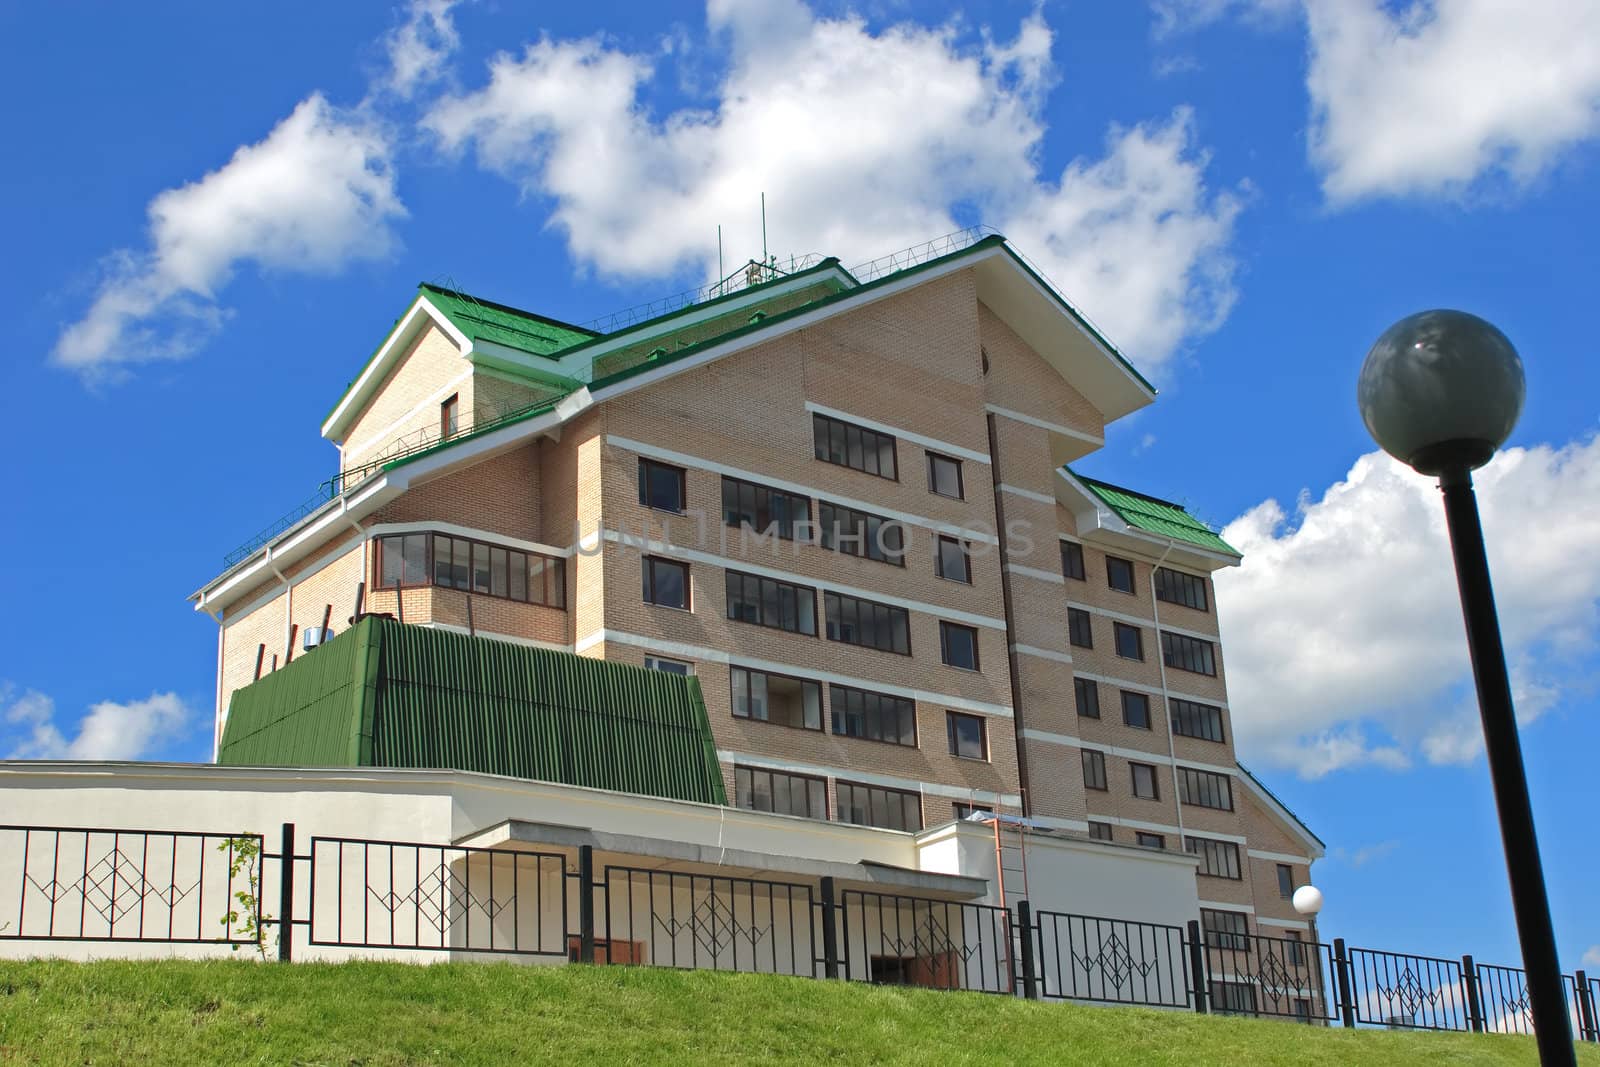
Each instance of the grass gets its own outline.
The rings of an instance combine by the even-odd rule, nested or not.
[[[383,963],[264,965],[240,961],[108,961],[84,964],[48,961],[0,962],[0,1064],[247,1063],[346,1065],[560,1063],[763,1063],[1050,1064],[1365,1064],[1492,1065],[1537,1063],[1533,1041],[1522,1037],[1358,1031],[1137,1009],[1034,1003],[992,996],[795,979],[642,968],[523,967],[475,964],[410,965]],[[1600,1067],[1600,1047],[1583,1046],[1578,1060],[1583,1067]]]

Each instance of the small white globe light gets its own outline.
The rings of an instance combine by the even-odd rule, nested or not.
[[[1430,310],[1401,319],[1382,334],[1369,351],[1358,380],[1358,403],[1369,434],[1386,452],[1424,474],[1436,475],[1448,470],[1469,471],[1485,464],[1514,429],[1525,400],[1525,381],[1522,363],[1513,345],[1495,326],[1476,316],[1455,310]]]
[[[1323,894],[1315,886],[1307,884],[1299,887],[1294,892],[1292,898],[1292,904],[1297,913],[1308,916],[1316,916],[1320,911],[1323,905]]]

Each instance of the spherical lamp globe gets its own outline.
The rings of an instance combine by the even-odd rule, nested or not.
[[[1297,913],[1311,917],[1317,916],[1323,905],[1323,894],[1315,886],[1307,884],[1299,887],[1294,892],[1292,898],[1292,905]]]
[[[1369,351],[1358,380],[1357,399],[1368,432],[1386,452],[1424,474],[1463,473],[1484,465],[1515,428],[1525,400],[1525,381],[1522,362],[1511,342],[1493,324],[1466,312],[1440,309],[1421,312],[1400,320],[1383,333]]]

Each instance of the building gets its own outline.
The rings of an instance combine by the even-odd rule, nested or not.
[[[239,553],[192,598],[219,623],[216,738],[221,746],[233,694],[291,661],[360,613],[388,614],[413,625],[697,676],[725,793],[737,807],[898,831],[924,832],[981,810],[1021,815],[1054,838],[1173,853],[1195,865],[1197,902],[1214,943],[1250,933],[1316,939],[1289,901],[1323,844],[1236,761],[1211,574],[1240,556],[1182,507],[1085,476],[1108,424],[1153,402],[1154,388],[1001,237],[991,236],[847,272],[835,258],[780,268],[753,263],[739,286],[723,285],[663,314],[633,313],[594,330],[424,284],[321,426],[339,452],[339,474],[322,504]]]

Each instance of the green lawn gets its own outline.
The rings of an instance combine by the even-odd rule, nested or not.
[[[0,1064],[241,1063],[370,1065],[558,1062],[809,1063],[820,1061],[943,1064],[1218,1064],[1535,1064],[1532,1040],[1514,1037],[1366,1032],[1158,1011],[1029,1003],[1007,998],[783,978],[631,968],[443,964],[427,967],[383,963],[263,965],[252,962],[0,962]],[[1583,1046],[1579,1064],[1600,1067],[1600,1046]]]

